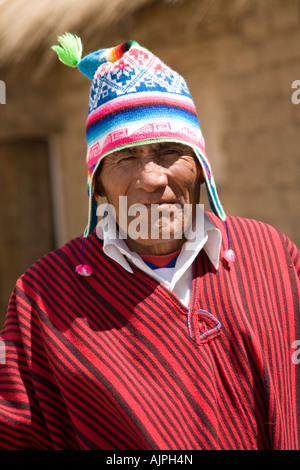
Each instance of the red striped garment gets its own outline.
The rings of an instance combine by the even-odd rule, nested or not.
[[[82,237],[77,238],[39,260],[19,279],[10,301],[6,322],[0,338],[5,346],[5,360],[0,366],[0,449],[92,450],[97,449],[113,450],[148,449],[154,450],[273,449],[298,449],[300,418],[300,363],[294,346],[300,339],[299,306],[299,281],[300,257],[295,245],[284,235],[267,225],[253,220],[228,217],[231,245],[236,254],[236,262],[229,267],[221,261],[217,272],[202,249],[194,264],[193,292],[188,310],[173,293],[133,265],[133,274],[127,272],[118,264],[103,254],[102,243],[93,232],[85,242],[85,257],[94,270],[91,277],[78,276],[74,270],[80,258]],[[223,223],[210,213],[211,218],[226,239]]]

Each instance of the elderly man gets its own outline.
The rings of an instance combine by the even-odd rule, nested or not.
[[[81,43],[77,37],[66,34],[55,48],[61,60],[78,68],[92,80],[87,124],[89,215],[85,234],[37,261],[18,281],[10,301],[6,322],[1,335],[2,355],[0,374],[0,447],[7,449],[201,450],[206,449],[298,449],[300,421],[299,391],[300,373],[295,347],[300,339],[299,306],[299,254],[292,241],[272,227],[256,221],[226,216],[219,200],[192,99],[183,78],[134,41],[90,54],[81,59]],[[201,184],[206,185],[212,213],[199,210]],[[97,196],[106,196],[107,204],[101,211],[97,209]]]

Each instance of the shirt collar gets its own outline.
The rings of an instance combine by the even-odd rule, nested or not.
[[[130,250],[123,239],[119,237],[114,217],[109,209],[109,205],[107,205],[103,219],[97,226],[96,231],[97,237],[103,240],[103,250],[106,255],[116,261],[125,269],[131,273],[134,273],[126,257],[137,265],[145,264],[138,254]],[[179,258],[188,264],[192,262],[200,251],[203,248],[216,270],[218,269],[222,237],[220,231],[212,222],[204,212],[202,220],[199,216],[197,231],[202,231],[201,237],[198,237],[194,240],[188,240],[183,246]],[[203,219],[203,226],[199,225]]]

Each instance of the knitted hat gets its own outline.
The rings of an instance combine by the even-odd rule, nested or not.
[[[204,140],[198,120],[195,106],[184,78],[174,71],[149,51],[134,41],[129,41],[113,48],[101,49],[81,58],[82,46],[80,38],[69,33],[57,38],[61,46],[53,46],[60,60],[67,65],[76,67],[92,81],[90,95],[86,129],[87,151],[89,211],[87,227],[84,232],[85,239],[97,225],[97,205],[94,192],[94,177],[101,160],[110,153],[123,148],[140,144],[168,141],[174,141],[186,144],[192,147],[201,165],[204,174],[208,197],[212,211],[224,222],[226,217],[218,196],[209,161],[206,154]]]

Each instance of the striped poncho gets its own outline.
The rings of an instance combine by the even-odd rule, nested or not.
[[[194,264],[193,290],[189,308],[185,307],[172,292],[133,266],[133,275],[103,254],[102,243],[93,232],[85,242],[85,257],[94,270],[91,277],[80,277],[73,271],[80,257],[82,237],[78,237],[35,263],[18,281],[10,301],[6,322],[0,337],[5,356],[0,365],[0,449],[103,449],[107,450],[262,449],[298,449],[300,432],[300,356],[294,346],[300,344],[299,291],[300,257],[294,244],[285,236],[269,226],[252,220],[228,217],[232,246],[236,254],[236,262],[230,266],[221,262],[217,272],[202,249]],[[213,215],[208,215],[224,234],[223,224]]]

